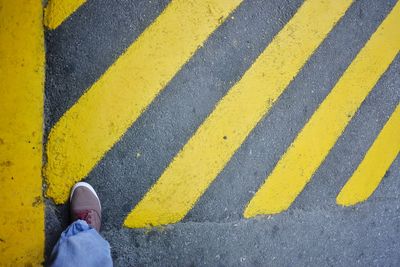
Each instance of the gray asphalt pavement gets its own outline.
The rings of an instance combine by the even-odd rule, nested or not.
[[[339,191],[361,161],[392,112],[400,102],[400,54],[393,62],[374,88],[313,178],[288,211],[272,216],[262,216],[252,219],[244,219],[242,214],[246,205],[299,132],[397,1],[358,0],[354,3],[302,69],[267,115],[260,122],[209,188],[181,223],[150,229],[129,229],[122,226],[123,220],[159,177],[172,159],[211,112],[217,103],[239,79],[301,5],[301,0],[287,1],[261,1],[249,0],[243,2],[233,14],[234,18],[225,21],[177,74],[121,139],[103,158],[86,179],[98,191],[103,207],[103,235],[110,242],[115,266],[398,266],[400,262],[400,156],[391,166],[377,190],[366,202],[349,208],[337,206],[335,200]],[[46,33],[47,65],[46,73],[45,140],[51,128],[58,120],[162,11],[169,2],[164,0],[138,1],[111,1],[89,0],[57,29]],[[49,198],[46,202],[47,255],[61,231],[68,225],[68,206],[62,205],[56,206]]]

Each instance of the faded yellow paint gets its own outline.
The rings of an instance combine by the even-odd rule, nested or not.
[[[49,0],[49,1],[45,9],[44,20],[44,25],[50,29],[55,29],[60,25],[73,13],[82,5],[87,1],[85,0]]]
[[[371,196],[380,183],[390,166],[396,158],[400,151],[400,105],[398,105],[396,109],[385,125],[363,160],[351,177],[344,186],[337,197],[337,204],[346,206],[350,206],[366,200]]]
[[[42,196],[42,180],[41,175],[42,157],[43,92],[44,88],[44,42],[42,20],[42,4],[40,0],[32,1],[14,0],[16,1],[0,0],[0,144],[0,266],[37,266],[42,263],[44,254],[44,208]]]
[[[50,132],[47,148],[47,155],[48,161],[45,169],[45,173],[49,186],[47,195],[53,198],[56,203],[62,203],[67,199],[70,188],[74,183],[84,178],[109,149],[113,146],[144,110],[209,36],[239,4],[242,0],[208,0],[204,1],[184,0],[173,0],[162,13],[139,37],[126,51],[80,99],[62,117]]]
[[[247,218],[263,214],[275,214],[287,209],[309,181],[339,137],[363,101],[400,50],[400,1],[376,31],[348,68],[327,97],[316,111],[280,160],[264,184],[258,191],[245,209],[244,216]]]
[[[167,224],[180,221],[188,212],[229,160],[261,118],[268,112],[272,105],[340,18],[351,4],[350,0],[333,1],[309,0],[303,4],[295,15],[277,35],[242,78],[218,104],[214,110],[175,158],[156,183],[128,216],[125,221],[125,225],[129,227],[142,227]]]

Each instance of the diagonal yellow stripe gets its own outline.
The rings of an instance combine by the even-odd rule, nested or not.
[[[385,71],[398,52],[400,47],[400,2],[394,8],[370,39],[314,114],[285,153],[264,184],[255,195],[246,208],[244,214],[247,218],[262,214],[271,214],[278,213],[288,208],[297,196],[303,189],[335,143],[354,114],[380,77]]]
[[[385,173],[396,158],[400,151],[400,105],[398,105],[396,109],[389,119],[365,156],[365,157],[352,176],[346,183],[337,197],[337,203],[340,205],[349,206],[364,201],[369,198],[378,186],[382,179]]]
[[[294,16],[277,35],[242,78],[219,103],[213,112],[200,127],[195,134],[178,154],[156,183],[125,220],[125,225],[129,227],[143,227],[151,225],[159,225],[177,222],[183,218],[229,160],[257,123],[268,111],[274,102],[305,63],[309,57],[324,39],[335,24],[342,16],[351,3],[351,0],[330,1],[310,0],[305,2]]]
[[[173,0],[162,13],[127,50],[79,100],[72,108],[68,110],[50,132],[47,148],[47,161],[45,173],[49,186],[47,195],[54,199],[56,203],[61,203],[66,200],[71,186],[86,176],[103,156],[119,139],[157,95],[209,36],[236,7],[240,4],[242,0],[208,0],[204,1],[186,0]]]
[[[64,21],[82,5],[87,1],[85,0],[50,0],[45,8],[44,21],[45,26],[50,29],[54,29],[61,25]]]
[[[44,92],[44,72],[45,56],[42,17],[43,19],[42,0],[29,1],[21,0],[12,1],[0,0],[0,161],[0,266],[39,266],[43,263],[44,251],[44,207],[42,195],[42,177],[41,173],[42,163],[43,112]]]

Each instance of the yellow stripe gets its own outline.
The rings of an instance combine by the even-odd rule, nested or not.
[[[337,204],[347,206],[353,205],[363,201],[369,198],[378,186],[386,172],[396,158],[400,151],[400,105],[398,105],[396,109],[380,133],[367,153],[365,157],[352,176],[346,183],[337,197]]]
[[[44,22],[45,26],[51,29],[55,29],[60,25],[74,12],[82,5],[87,1],[85,0],[50,0],[47,5],[45,9],[45,13]]]
[[[47,154],[48,160],[45,171],[49,185],[48,196],[52,197],[56,203],[62,203],[67,199],[70,188],[74,183],[84,178],[102,157],[119,139],[189,58],[193,55],[196,50],[206,39],[238,5],[242,0],[211,0],[203,1],[173,0],[154,22],[79,100],[71,109],[66,112],[50,133],[47,148]]]
[[[377,81],[399,51],[400,43],[400,4],[399,2],[357,56],[333,89],[302,130],[281,159],[264,184],[255,195],[248,205],[244,213],[247,218],[262,214],[273,214],[278,213],[288,208],[297,196],[303,189],[335,143],[354,114]]]
[[[264,116],[274,102],[305,63],[309,57],[344,13],[352,2],[348,0],[334,1],[309,0],[305,2],[296,14],[278,34],[271,43],[242,78],[219,103],[216,108],[176,157],[157,182],[129,215],[124,224],[129,227],[143,227],[151,225],[159,225],[177,222],[183,218],[215,178],[260,119]]]
[[[42,197],[42,180],[41,176],[42,158],[42,141],[44,74],[44,42],[42,20],[42,0],[31,1],[17,0],[18,1],[0,0],[0,114],[1,118],[0,129],[0,247],[0,266],[39,266],[43,260],[44,252],[44,207]]]

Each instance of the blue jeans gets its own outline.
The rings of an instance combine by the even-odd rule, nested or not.
[[[68,227],[61,235],[59,240],[53,249],[50,259],[50,266],[56,267],[75,266],[105,266],[105,267],[113,265],[110,251],[110,245],[106,240],[102,238],[100,234],[83,220],[77,220]]]

